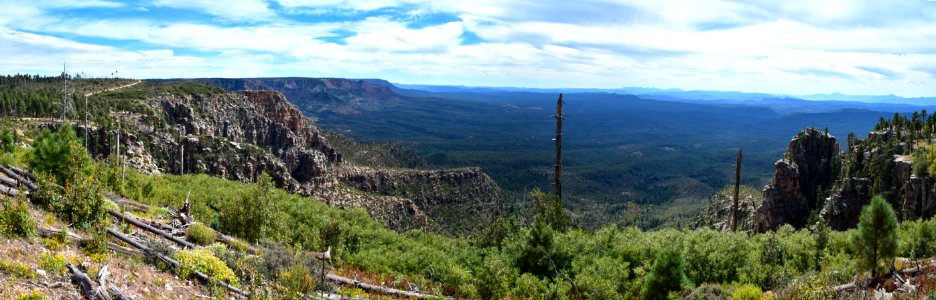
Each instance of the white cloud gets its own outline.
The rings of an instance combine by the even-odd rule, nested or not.
[[[71,17],[50,12],[47,7],[67,5],[63,0],[45,5],[8,5],[0,1],[0,26],[12,28],[1,35],[0,54],[33,59],[53,70],[62,63],[55,60],[87,60],[89,68],[117,64],[136,71],[141,77],[180,76],[309,76],[382,77],[399,82],[420,83],[550,87],[563,86],[596,87],[644,86],[788,93],[852,92],[881,94],[934,95],[931,87],[936,83],[936,37],[936,3],[922,1],[878,2],[869,1],[669,0],[652,1],[620,0],[577,2],[554,0],[530,1],[475,0],[469,1],[387,0],[278,0],[281,11],[311,10],[324,15],[339,10],[371,11],[396,6],[398,15],[322,23],[282,19],[265,1],[203,1],[155,0],[155,6],[197,10],[217,16],[222,20],[175,22],[168,20],[112,18],[93,19]],[[144,43],[154,51],[137,51],[79,43],[50,35],[91,37]],[[462,20],[428,26],[409,16],[438,12],[455,15]],[[0,59],[0,69],[37,68],[8,57]],[[483,39],[478,44],[462,45],[462,35],[468,31]],[[338,30],[349,36],[341,43],[329,42]],[[261,21],[247,26],[231,26],[229,21]],[[182,50],[205,54],[180,56]],[[106,6],[114,3],[96,0],[95,5]]]
[[[157,6],[184,9],[192,9],[199,10],[205,13],[231,20],[240,21],[249,21],[268,20],[276,15],[274,11],[270,9],[266,1],[262,0],[225,0],[221,1],[213,0],[153,0],[153,5]]]

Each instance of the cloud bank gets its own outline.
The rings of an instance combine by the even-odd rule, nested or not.
[[[800,94],[841,92],[852,94],[895,94],[903,96],[936,96],[936,1],[765,1],[692,0],[630,1],[507,1],[489,0],[453,1],[393,0],[246,0],[54,1],[0,1],[0,73],[58,74],[64,61],[72,71],[103,75],[119,70],[120,75],[138,77],[203,77],[316,76],[364,78],[382,78],[401,83],[539,87],[577,87],[610,88],[629,86]]]

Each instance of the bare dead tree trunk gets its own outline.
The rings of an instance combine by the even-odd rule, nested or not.
[[[558,206],[561,207],[562,191],[561,181],[562,177],[561,168],[561,157],[562,135],[562,122],[563,118],[562,109],[563,102],[562,97],[564,96],[560,93],[556,106],[556,115],[554,116],[556,120],[556,126],[555,149],[556,154],[555,163],[555,195]]]
[[[742,149],[740,146],[737,153],[735,179],[734,196],[732,208],[731,229],[733,232],[737,230],[739,215],[739,201],[740,179],[742,159]]]

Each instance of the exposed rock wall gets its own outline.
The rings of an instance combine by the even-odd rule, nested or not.
[[[115,118],[123,124],[121,145],[128,157],[128,166],[150,173],[203,173],[241,181],[254,181],[262,173],[268,173],[278,186],[299,194],[312,195],[335,206],[364,208],[376,219],[397,230],[419,229],[450,233],[468,233],[478,229],[477,225],[498,213],[502,201],[500,189],[487,175],[477,169],[436,170],[383,169],[357,166],[344,160],[343,155],[333,148],[319,130],[278,91],[246,91],[197,95],[163,94],[140,101],[151,111],[143,114],[114,113]],[[86,130],[92,137],[89,148],[98,158],[105,158],[113,154],[117,128],[109,125],[106,129],[93,128]],[[383,93],[388,88],[342,80],[322,80],[330,92],[336,93],[343,89],[352,94]]]
[[[808,128],[797,134],[790,142],[784,158],[775,164],[775,175],[772,181],[763,191],[764,199],[763,204],[758,208],[755,218],[755,230],[761,232],[775,229],[784,224],[790,224],[798,228],[803,227],[807,220],[809,211],[817,207],[820,202],[821,190],[830,188],[838,175],[840,163],[840,153],[838,144],[835,137],[812,128]]]
[[[833,193],[825,203],[820,215],[825,222],[834,230],[846,230],[857,225],[861,210],[864,205],[870,203],[871,193],[871,180],[864,178],[860,178],[849,177],[841,180],[836,183]]]

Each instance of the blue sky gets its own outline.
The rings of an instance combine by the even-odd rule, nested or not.
[[[850,94],[894,94],[902,96],[936,96],[936,1],[920,0],[875,1],[807,0],[770,0],[736,1],[721,0],[589,1],[547,0],[534,1],[482,0],[456,1],[394,0],[274,0],[0,1],[0,73],[58,74],[66,62],[70,72],[109,76],[114,71],[125,77],[148,78],[183,77],[260,77],[279,76],[381,78],[400,83],[489,86],[615,88],[628,86],[799,94],[840,92]]]

